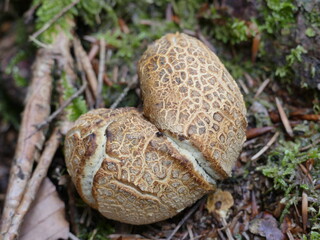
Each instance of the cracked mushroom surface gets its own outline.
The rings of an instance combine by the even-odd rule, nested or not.
[[[65,155],[67,168],[80,195],[87,203],[108,218],[135,225],[148,224],[172,217],[215,188],[215,181],[229,176],[245,140],[246,112],[244,101],[237,85],[216,55],[197,39],[186,35],[178,34],[168,34],[149,46],[139,62],[138,69],[144,105],[142,114],[134,108],[108,109],[92,110],[80,117],[66,135],[65,144]]]
[[[170,139],[159,133],[158,129],[148,121],[135,108],[124,108],[115,110],[105,109],[99,109],[91,111],[79,118],[72,129],[68,132],[65,142],[65,154],[68,171],[81,197],[91,206],[97,209],[105,216],[112,219],[132,224],[145,224],[160,221],[171,217],[175,215],[186,207],[192,204],[213,188],[215,183],[201,168],[189,153],[179,149]]]
[[[219,59],[211,50],[200,41],[185,34],[176,33],[166,35],[150,45],[139,61],[138,70],[142,93],[144,115],[161,131],[183,148],[192,150],[199,163],[210,176],[215,179],[220,179],[230,176],[232,168],[241,150],[245,140],[246,120],[246,109],[242,95],[236,83]]]

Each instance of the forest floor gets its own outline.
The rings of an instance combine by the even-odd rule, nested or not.
[[[320,49],[320,28],[319,3],[302,1],[215,1],[211,4],[204,1],[147,1],[136,3],[129,1],[62,1],[36,0],[19,5],[16,1],[6,1],[0,4],[0,209],[4,208],[8,185],[14,194],[21,194],[11,225],[13,234],[3,239],[14,239],[18,228],[21,239],[154,239],[305,239],[320,240]],[[184,32],[201,40],[219,56],[238,84],[246,102],[248,126],[246,142],[230,178],[218,182],[216,191],[206,196],[173,218],[161,222],[143,226],[134,226],[106,219],[85,204],[76,192],[67,172],[63,154],[63,139],[69,123],[90,109],[98,107],[117,107],[132,106],[141,108],[142,102],[136,74],[136,63],[148,45],[166,33],[177,31]],[[17,178],[9,184],[11,165]],[[28,143],[23,146],[22,139],[27,139]],[[3,223],[8,218],[1,215]],[[53,45],[53,51],[47,49]]]

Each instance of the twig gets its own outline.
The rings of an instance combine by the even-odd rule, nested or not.
[[[88,57],[91,62],[95,57],[99,50],[99,45],[97,44],[93,44],[89,52]]]
[[[273,143],[275,142],[279,135],[279,132],[276,132],[266,145],[251,158],[252,162],[253,161],[257,159],[270,148]]]
[[[223,234],[221,230],[219,228],[217,231],[219,236],[221,240],[226,240],[226,239]]]
[[[192,225],[191,224],[187,224],[188,233],[190,237],[190,240],[194,240],[194,238],[192,230]]]
[[[30,206],[33,201],[36,194],[42,182],[46,175],[54,155],[56,151],[59,146],[61,135],[58,128],[55,128],[51,136],[47,142],[45,149],[40,157],[39,162],[28,184],[25,192],[21,202],[17,209],[16,213],[13,217],[10,227],[8,231],[4,236],[3,240],[11,240],[15,239],[18,235],[18,231],[25,215],[29,209]]]
[[[75,54],[78,61],[79,62],[77,63],[82,65],[78,67],[81,69],[83,69],[86,74],[88,83],[90,87],[91,91],[95,97],[96,100],[97,86],[97,84],[98,82],[94,71],[91,64],[90,60],[82,46],[80,40],[76,38],[74,38],[73,42]]]
[[[90,240],[94,240],[95,236],[97,233],[98,229],[96,228],[95,228],[92,233],[92,234],[89,239]]]
[[[75,1],[68,5],[52,18],[37,31],[30,36],[30,39],[34,41],[39,35],[45,31],[54,23],[63,15],[68,11],[74,6],[81,1],[79,0],[75,0]]]
[[[102,100],[101,91],[102,93],[103,80],[105,68],[105,54],[106,50],[105,41],[103,37],[100,40],[100,46],[99,61],[99,65],[98,82],[96,96],[96,108],[100,107]]]
[[[249,91],[247,87],[242,79],[239,79],[238,81],[243,90],[245,94],[249,94]]]
[[[182,234],[181,240],[182,240],[186,239],[189,234],[189,232],[187,230],[184,234],[183,236]]]
[[[221,217],[222,224],[224,228],[228,238],[228,240],[234,240],[234,239],[227,223],[224,217]]]
[[[313,143],[299,149],[301,150],[298,151],[304,152],[302,151],[307,151],[309,149],[314,147],[320,143],[320,139],[318,139],[313,142]]]
[[[299,163],[299,166],[303,172],[308,178],[310,181],[311,184],[313,181],[312,177],[308,170],[303,164]]]
[[[168,238],[165,240],[171,240],[173,237],[177,232],[180,228],[186,221],[199,207],[202,203],[203,203],[204,199],[200,200],[189,210],[189,211],[181,220],[174,230],[172,232]]]
[[[39,49],[37,55],[37,59],[33,66],[33,73],[32,82],[29,89],[27,100],[22,119],[15,155],[11,169],[8,187],[2,217],[1,234],[6,233],[9,228],[11,221],[20,202],[24,191],[32,171],[33,163],[39,151],[42,147],[45,139],[43,131],[38,131],[30,138],[26,139],[34,129],[34,126],[46,119],[50,112],[50,106],[52,83],[51,71],[53,64],[52,52],[45,49]]]
[[[290,240],[295,240],[295,239],[289,229],[286,233],[289,239]]]
[[[69,236],[68,237],[72,240],[80,240],[80,239],[70,232],[69,231]]]
[[[281,104],[279,99],[276,96],[275,101],[276,99],[276,103],[280,116],[281,119],[286,131],[290,137],[293,137],[293,131],[291,127],[288,119]]]
[[[2,224],[1,232],[2,236],[7,232],[10,226],[22,199],[29,179],[31,174],[34,160],[38,159],[38,153],[42,148],[45,138],[45,137],[42,131],[38,131],[29,138],[28,137],[37,125],[45,120],[48,116],[50,112],[50,104],[52,88],[52,81],[51,70],[54,63],[53,58],[56,56],[61,56],[61,58],[56,60],[64,67],[64,71],[69,75],[68,69],[70,68],[69,61],[70,57],[69,50],[69,46],[70,38],[63,32],[59,32],[54,37],[52,46],[54,51],[46,49],[39,49],[33,71],[33,76],[27,103],[25,109],[19,135],[18,143],[15,156],[11,170],[9,185],[6,197],[4,212],[2,218]],[[73,77],[67,76],[71,79]]]
[[[257,98],[263,91],[268,84],[269,84],[270,80],[271,79],[266,79],[260,86],[257,91],[254,97],[255,98]]]
[[[252,77],[251,75],[246,72],[244,73],[244,77],[245,77],[250,88],[253,86],[254,86],[255,81]]]
[[[52,46],[46,44],[31,36],[29,37],[30,41],[32,41],[37,45],[39,45],[37,46],[45,49],[52,49]]]
[[[216,53],[217,52],[215,47],[208,41],[202,33],[199,26],[196,28],[198,28],[197,30],[197,34],[200,40],[205,43],[206,46],[212,51]]]
[[[138,77],[136,74],[133,78],[133,79],[127,86],[120,95],[111,106],[110,108],[113,109],[115,109],[118,105],[123,99],[127,94],[131,88],[133,84],[137,82]]]
[[[49,116],[46,120],[41,123],[37,125],[36,126],[37,130],[41,130],[42,128],[48,124],[53,120],[60,114],[61,114],[64,109],[76,98],[81,94],[83,93],[87,86],[87,82],[84,82],[80,89],[77,91],[69,98],[64,102],[62,104],[58,109]]]

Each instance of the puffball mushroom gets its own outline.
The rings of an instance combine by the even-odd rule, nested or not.
[[[183,149],[192,149],[193,154],[197,154],[197,159],[201,167],[214,179],[220,179],[229,176],[245,140],[245,131],[247,124],[245,116],[246,110],[242,95],[236,83],[215,54],[200,41],[185,34],[175,33],[177,34],[168,34],[149,46],[139,62],[138,70],[144,105],[143,108],[144,114],[160,131],[164,132]]]
[[[144,106],[142,114],[134,108],[106,109],[92,110],[80,117],[66,135],[65,144],[66,165],[77,190],[84,201],[108,218],[135,225],[148,224],[172,217],[215,188],[215,181],[229,176],[245,139],[246,111],[242,96],[236,84],[216,55],[197,39],[179,33],[166,35],[147,48],[139,63],[138,68]]]
[[[206,178],[205,174],[201,169],[197,169],[188,155],[183,153],[165,136],[159,135],[159,131],[153,124],[149,122],[135,108],[123,108],[114,110],[106,109],[93,110],[82,116],[76,121],[75,125],[68,133],[65,143],[65,152],[67,167],[80,195],[86,203],[97,209],[108,218],[132,224],[146,224],[162,220],[171,217],[191,204],[213,188],[214,182]]]

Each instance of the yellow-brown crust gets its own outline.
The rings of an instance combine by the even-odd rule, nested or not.
[[[168,34],[149,46],[139,62],[138,71],[144,104],[144,115],[162,131],[168,131],[176,138],[181,136],[190,141],[211,163],[211,167],[223,178],[229,176],[245,140],[245,131],[247,124],[245,116],[246,110],[242,95],[236,83],[215,54],[200,41],[185,34]]]

